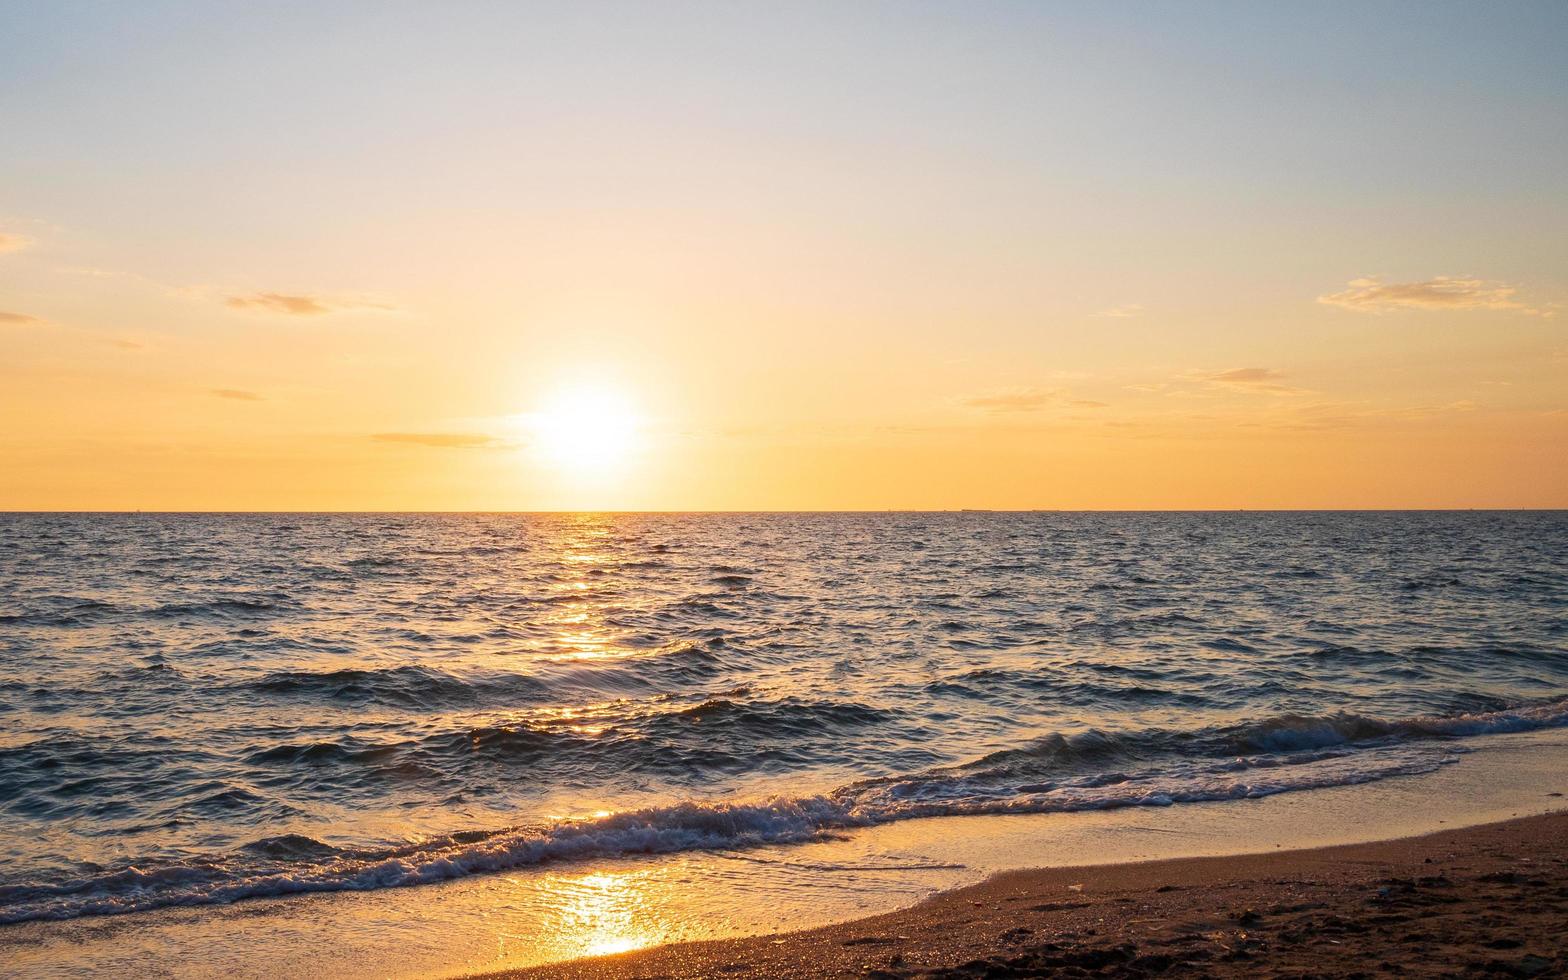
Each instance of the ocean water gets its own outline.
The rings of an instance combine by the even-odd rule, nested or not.
[[[301,892],[389,888],[582,860],[809,842],[907,818],[1174,806],[1400,778],[1458,764],[1489,735],[1568,726],[1568,513],[1420,513],[508,515],[0,515],[0,923],[70,918]]]

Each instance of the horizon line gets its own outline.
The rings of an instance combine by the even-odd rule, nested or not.
[[[178,510],[142,509],[0,509],[0,516],[122,515],[443,515],[682,515],[819,514],[1031,514],[1047,513],[1098,514],[1269,513],[1286,514],[1335,513],[1568,513],[1568,505],[1558,506],[1399,507],[1302,507],[1038,508],[782,508],[756,509],[431,509],[386,510],[366,509],[200,509]]]

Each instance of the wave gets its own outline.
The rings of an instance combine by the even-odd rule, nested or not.
[[[140,615],[156,618],[184,618],[191,617],[246,618],[270,615],[290,607],[290,603],[287,597],[279,595],[262,596],[226,595],[198,601],[167,603],[137,611]]]
[[[545,693],[548,685],[539,679],[528,675],[500,675],[467,679],[429,667],[405,665],[381,669],[352,668],[326,671],[290,670],[273,672],[243,685],[247,689],[277,696],[322,697],[338,700],[369,701],[407,707],[464,706],[501,698],[510,700],[535,698]]]
[[[265,617],[292,607],[288,596],[270,595],[228,594],[190,601],[158,604],[150,607],[116,603],[90,598],[63,596],[47,596],[35,601],[35,607],[20,612],[0,613],[0,623],[21,626],[71,627],[146,618],[154,620],[204,618],[227,620]]]
[[[392,847],[344,848],[295,833],[256,841],[223,856],[109,869],[67,880],[0,887],[0,923],[126,913],[168,906],[226,903],[250,897],[402,887],[551,862],[707,849],[735,849],[813,841],[858,828],[918,817],[1061,812],[1255,798],[1299,790],[1355,784],[1431,771],[1458,758],[1455,741],[1479,735],[1568,726],[1568,698],[1468,713],[1381,719],[1345,713],[1321,716],[1284,715],[1212,729],[1056,734],[958,766],[856,782],[825,794],[744,802],[683,802],[583,820],[460,833]],[[688,724],[745,712],[729,700],[714,700],[672,715]],[[537,751],[533,734],[499,729],[470,733],[471,738]],[[291,746],[287,760],[334,755],[339,747]],[[865,706],[838,706],[852,716]],[[237,792],[224,786],[221,803]]]
[[[1498,704],[1486,710],[1385,720],[1346,711],[1322,715],[1287,714],[1194,730],[1154,728],[1124,732],[1087,731],[1070,735],[1052,733],[1023,746],[996,752],[951,770],[959,772],[1029,773],[1047,769],[1101,764],[1112,759],[1148,759],[1168,754],[1200,758],[1217,758],[1264,753],[1292,753],[1402,739],[1435,739],[1524,731],[1568,725],[1568,699],[1533,703]]]
[[[529,673],[493,671],[456,674],[426,665],[406,664],[390,667],[356,667],[327,670],[293,669],[279,670],[231,685],[232,690],[275,697],[336,702],[368,703],[407,708],[452,708],[545,703],[565,691],[608,697],[651,694],[653,678],[671,682],[698,680],[722,671],[724,660],[719,654],[694,644],[679,644],[603,664],[575,664],[545,665]]]
[[[545,712],[530,720],[457,726],[410,738],[377,740],[342,732],[323,739],[252,744],[242,761],[267,772],[267,783],[342,794],[376,789],[384,778],[413,779],[457,784],[509,775],[573,779],[604,771],[660,773],[675,777],[763,768],[797,770],[833,760],[844,761],[854,752],[849,737],[856,731],[896,719],[896,712],[857,703],[790,698],[746,700],[715,697],[700,702],[637,714],[585,715],[555,717]],[[579,729],[591,723],[591,735]]]

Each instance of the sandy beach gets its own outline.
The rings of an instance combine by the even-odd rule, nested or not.
[[[950,891],[902,911],[803,932],[665,947],[488,976],[512,978],[755,977],[948,977],[1216,975],[1221,976],[1364,976],[1387,972],[1420,975],[1562,976],[1568,964],[1568,811],[1393,841],[1239,856],[1006,872],[972,887]]]

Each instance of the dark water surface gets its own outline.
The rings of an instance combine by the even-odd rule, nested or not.
[[[1568,513],[1462,513],[538,515],[0,515],[0,922],[58,918],[303,891],[392,887],[553,860],[795,841],[912,816],[1069,810],[1234,799],[1418,773],[1461,760],[1476,736],[1568,724]]]

